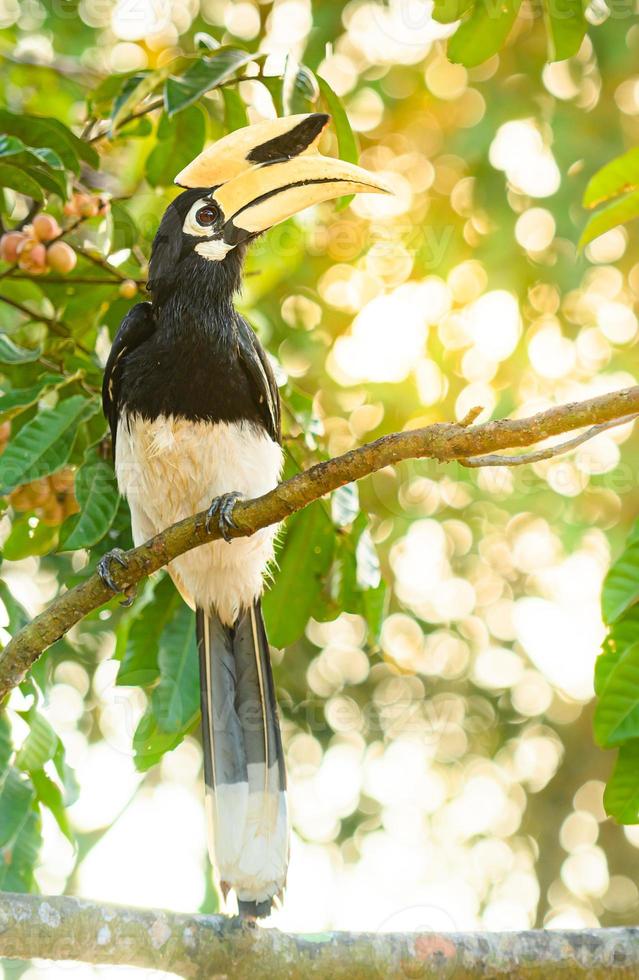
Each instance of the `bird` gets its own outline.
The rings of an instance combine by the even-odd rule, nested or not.
[[[269,646],[261,606],[265,577],[274,557],[275,526],[263,529],[248,537],[232,537],[234,505],[242,497],[255,498],[273,489],[279,482],[283,464],[279,393],[272,365],[250,324],[235,310],[234,297],[241,288],[243,263],[249,243],[273,226],[305,208],[345,194],[387,191],[386,184],[365,169],[319,152],[318,143],[331,117],[318,112],[265,120],[239,129],[210,144],[174,178],[179,190],[162,217],[152,245],[147,286],[151,300],[134,305],[121,321],[103,373],[103,409],[110,428],[118,487],[129,505],[133,540],[136,546],[180,520],[206,509],[208,529],[217,521],[221,537],[172,560],[167,569],[182,598],[194,609],[200,677],[203,760],[210,859],[225,900],[233,892],[240,916],[251,919],[265,917],[284,894],[289,854],[289,820],[284,759]],[[115,593],[114,562],[126,566],[126,553],[114,548],[97,563],[100,576]]]

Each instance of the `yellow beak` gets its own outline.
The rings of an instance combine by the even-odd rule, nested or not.
[[[348,194],[362,192],[377,193],[389,190],[378,178],[358,166],[319,154],[317,146],[321,133],[331,118],[326,114],[315,113],[286,117],[249,126],[230,134],[206,149],[176,177],[175,182],[183,187],[207,189],[210,198],[218,204],[224,216],[224,241],[232,246],[280,222],[309,206]]]

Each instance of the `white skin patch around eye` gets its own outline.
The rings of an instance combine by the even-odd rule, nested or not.
[[[198,223],[196,219],[196,215],[199,210],[208,205],[216,207],[215,203],[205,198],[196,201],[188,213],[183,223],[183,232],[188,235],[200,237],[210,237],[212,232],[211,226],[204,226]]]

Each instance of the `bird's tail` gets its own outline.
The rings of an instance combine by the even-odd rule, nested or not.
[[[269,915],[273,897],[281,895],[285,882],[289,848],[285,769],[269,649],[259,600],[240,615],[233,628],[223,625],[213,610],[207,613],[198,608],[196,621],[200,667],[203,751],[211,860],[218,873],[224,895],[232,888],[237,896],[240,913],[249,916]]]

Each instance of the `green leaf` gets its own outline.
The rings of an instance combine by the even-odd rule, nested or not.
[[[367,525],[361,532],[356,548],[357,574],[357,583],[359,588],[363,590],[379,588],[381,580],[381,570],[378,556]]]
[[[138,227],[129,210],[123,202],[112,200],[109,212],[109,219],[111,231],[111,250],[116,251],[126,248],[131,248],[140,241],[140,233]]]
[[[33,528],[30,523],[29,515],[25,514],[13,522],[12,529],[2,548],[3,557],[10,561],[20,561],[27,557],[42,555],[55,551],[59,534],[59,527],[46,525],[41,521]]]
[[[75,494],[82,511],[74,519],[74,524],[68,536],[62,538],[61,550],[73,550],[92,547],[106,535],[114,521],[119,505],[119,497],[113,467],[100,458],[94,449],[88,453],[75,478]]]
[[[549,57],[550,61],[564,60],[571,57],[577,53],[580,47],[587,28],[584,0],[544,0],[544,13],[548,35]]]
[[[24,608],[12,594],[6,582],[0,580],[0,598],[6,610],[9,620],[9,631],[14,634],[29,622],[30,618]],[[0,713],[0,718],[6,717]]]
[[[80,169],[79,160],[83,160],[95,169],[99,166],[99,156],[92,146],[77,136],[66,126],[56,118],[32,116],[21,113],[15,114],[5,110],[0,110],[0,131],[19,138],[30,147],[41,147],[53,149],[67,169],[79,174]]]
[[[463,22],[448,42],[447,55],[452,62],[460,63],[467,67],[475,67],[494,55],[504,44],[516,19],[522,0],[477,0],[468,18]]]
[[[303,65],[299,65],[293,72],[285,71],[282,87],[282,95],[284,115],[311,112],[319,97],[318,79],[310,69]]]
[[[239,93],[234,89],[227,87],[223,87],[221,91],[224,103],[225,113],[225,124],[227,131],[232,132],[248,125],[248,118],[245,105]]]
[[[16,757],[16,765],[19,769],[30,772],[42,768],[46,762],[53,758],[58,745],[58,738],[55,732],[45,717],[35,710],[30,710],[27,715],[30,731]]]
[[[639,739],[633,739],[620,748],[615,767],[604,792],[604,806],[607,814],[613,817],[621,824],[635,824],[639,822]]]
[[[595,735],[599,744],[603,747],[615,746],[628,739],[639,736],[639,641],[622,650],[609,671],[599,697],[595,712],[594,725]]]
[[[121,97],[116,100],[111,125],[112,136],[116,133],[119,127],[124,123],[137,107],[161,85],[170,73],[171,67],[167,65],[161,69],[137,74],[128,78],[122,91]]]
[[[375,641],[379,641],[384,620],[386,615],[387,605],[388,589],[383,579],[376,588],[370,588],[365,590],[362,594],[362,600],[364,616],[368,626],[370,635]]]
[[[178,610],[166,625],[161,637],[158,659],[160,674],[159,686],[153,691],[152,708],[159,730],[166,733],[185,732],[195,723],[199,709],[199,670],[194,617],[190,608],[182,602]]]
[[[0,847],[4,847],[16,834],[25,820],[30,809],[34,798],[34,791],[30,782],[19,774],[16,769],[10,768],[7,773],[0,789]]]
[[[234,47],[220,47],[212,55],[194,60],[180,77],[169,77],[166,82],[164,92],[165,110],[170,117],[191,105],[203,94],[216,88],[233,77],[238,70],[255,59],[256,55]]]
[[[10,188],[38,202],[44,202],[44,195],[39,183],[29,174],[19,167],[5,162],[0,162],[0,186]]]
[[[9,364],[21,364],[33,362],[38,360],[42,353],[42,349],[39,347],[35,349],[27,349],[17,346],[5,333],[0,333],[0,363]]]
[[[613,624],[603,642],[602,652],[597,658],[595,664],[595,693],[599,696],[608,680],[608,676],[625,649],[639,641],[639,605],[635,605],[621,618]]]
[[[0,853],[0,889],[9,892],[28,892],[34,888],[34,872],[37,862],[42,841],[41,826],[41,816],[34,810],[30,810],[14,840]]]
[[[13,747],[11,733],[11,725],[5,711],[0,714],[0,778],[3,777],[7,769],[13,751]]]
[[[335,546],[335,531],[321,504],[316,501],[289,520],[283,554],[278,558],[279,569],[272,587],[264,596],[263,605],[270,640],[276,647],[285,647],[298,640],[303,634],[308,621],[319,601],[333,557]]]
[[[437,22],[446,24],[461,20],[464,16],[473,6],[474,0],[435,0],[433,10],[433,17]]]
[[[359,495],[357,483],[349,483],[335,490],[331,495],[331,514],[333,522],[339,527],[345,527],[353,523],[353,522],[360,512]]]
[[[283,88],[282,79],[278,76],[262,76],[259,81],[267,90],[271,96],[277,116],[280,117],[286,115],[283,102]]]
[[[78,395],[61,402],[53,409],[44,409],[24,426],[10,442],[0,458],[0,494],[7,494],[17,486],[54,473],[68,461],[80,424],[98,412],[99,406],[97,399]]]
[[[38,184],[50,193],[57,194],[65,201],[68,196],[68,185],[66,177],[63,173],[59,173],[54,170],[31,165],[25,168],[25,172],[31,177],[38,182]]]
[[[127,72],[108,75],[91,91],[87,98],[88,105],[93,114],[103,115],[105,111],[120,94],[128,87],[128,92],[132,90],[131,80],[136,79],[135,85],[140,80],[141,76],[138,69],[133,69]],[[114,113],[106,113],[111,115]]]
[[[323,98],[331,115],[336,131],[338,143],[338,150],[340,158],[348,162],[357,164],[359,156],[359,151],[357,139],[351,127],[348,117],[341,100],[325,80],[321,76],[317,76],[317,81]],[[339,199],[336,206],[338,212],[348,206],[354,195],[348,195]]]
[[[598,170],[591,178],[586,188],[583,198],[583,205],[587,208],[592,208],[622,194],[639,189],[639,147],[635,147],[624,154],[615,158]]]
[[[349,534],[343,534],[338,537],[335,561],[331,573],[331,595],[334,605],[326,611],[327,618],[337,615],[341,610],[363,616],[366,620],[371,638],[375,641],[379,639],[386,603],[386,586],[382,580],[378,556],[368,528],[366,515],[359,513]]]
[[[48,148],[35,149],[27,146],[20,140],[15,137],[0,136],[0,157],[3,165],[10,165],[17,168],[28,177],[32,178],[40,185],[50,192],[60,195],[64,200],[67,196],[67,181],[62,162],[56,153]]]
[[[340,158],[348,162],[357,164],[359,156],[357,139],[350,125],[347,114],[341,100],[322,76],[317,76],[317,81],[323,98],[332,117],[332,121],[336,131]]]
[[[41,769],[31,773],[31,779],[39,802],[50,810],[61,831],[71,843],[75,845],[75,836],[69,824],[62,789]]]
[[[197,31],[193,38],[195,49],[208,52],[214,51],[219,49],[221,45],[219,41],[214,37],[208,33],[203,31]]]
[[[615,201],[611,204],[602,208],[590,217],[583,231],[578,244],[579,249],[583,249],[587,244],[611,229],[639,217],[639,190],[636,190]]]
[[[0,135],[0,157],[10,156],[22,152],[24,149],[24,143],[19,139],[4,135]]]
[[[67,806],[72,805],[79,797],[79,786],[74,772],[69,766],[66,761],[65,750],[63,742],[59,740],[58,747],[54,755],[53,761],[55,768],[64,790],[64,794]]]
[[[627,610],[639,600],[639,537],[633,534],[625,549],[609,570],[603,583],[602,608],[604,621],[609,624],[614,623]]]
[[[185,733],[166,733],[159,730],[156,718],[150,708],[139,722],[133,739],[134,757],[134,762],[137,770],[141,772],[146,771],[161,760],[165,753],[174,749],[183,741]]]
[[[137,613],[128,631],[126,645],[117,676],[116,684],[120,686],[149,685],[153,683],[159,678],[158,653],[162,632],[182,601],[170,578],[166,574],[154,585],[152,597]]]
[[[45,392],[65,384],[66,380],[63,375],[47,374],[41,377],[36,384],[24,389],[10,389],[0,396],[0,419],[4,420],[13,418],[29,407],[35,404]]]
[[[176,174],[199,154],[204,144],[206,127],[204,114],[200,106],[194,105],[172,118],[163,113],[158,127],[156,144],[148,158],[146,166],[146,176],[151,186],[172,186]]]

